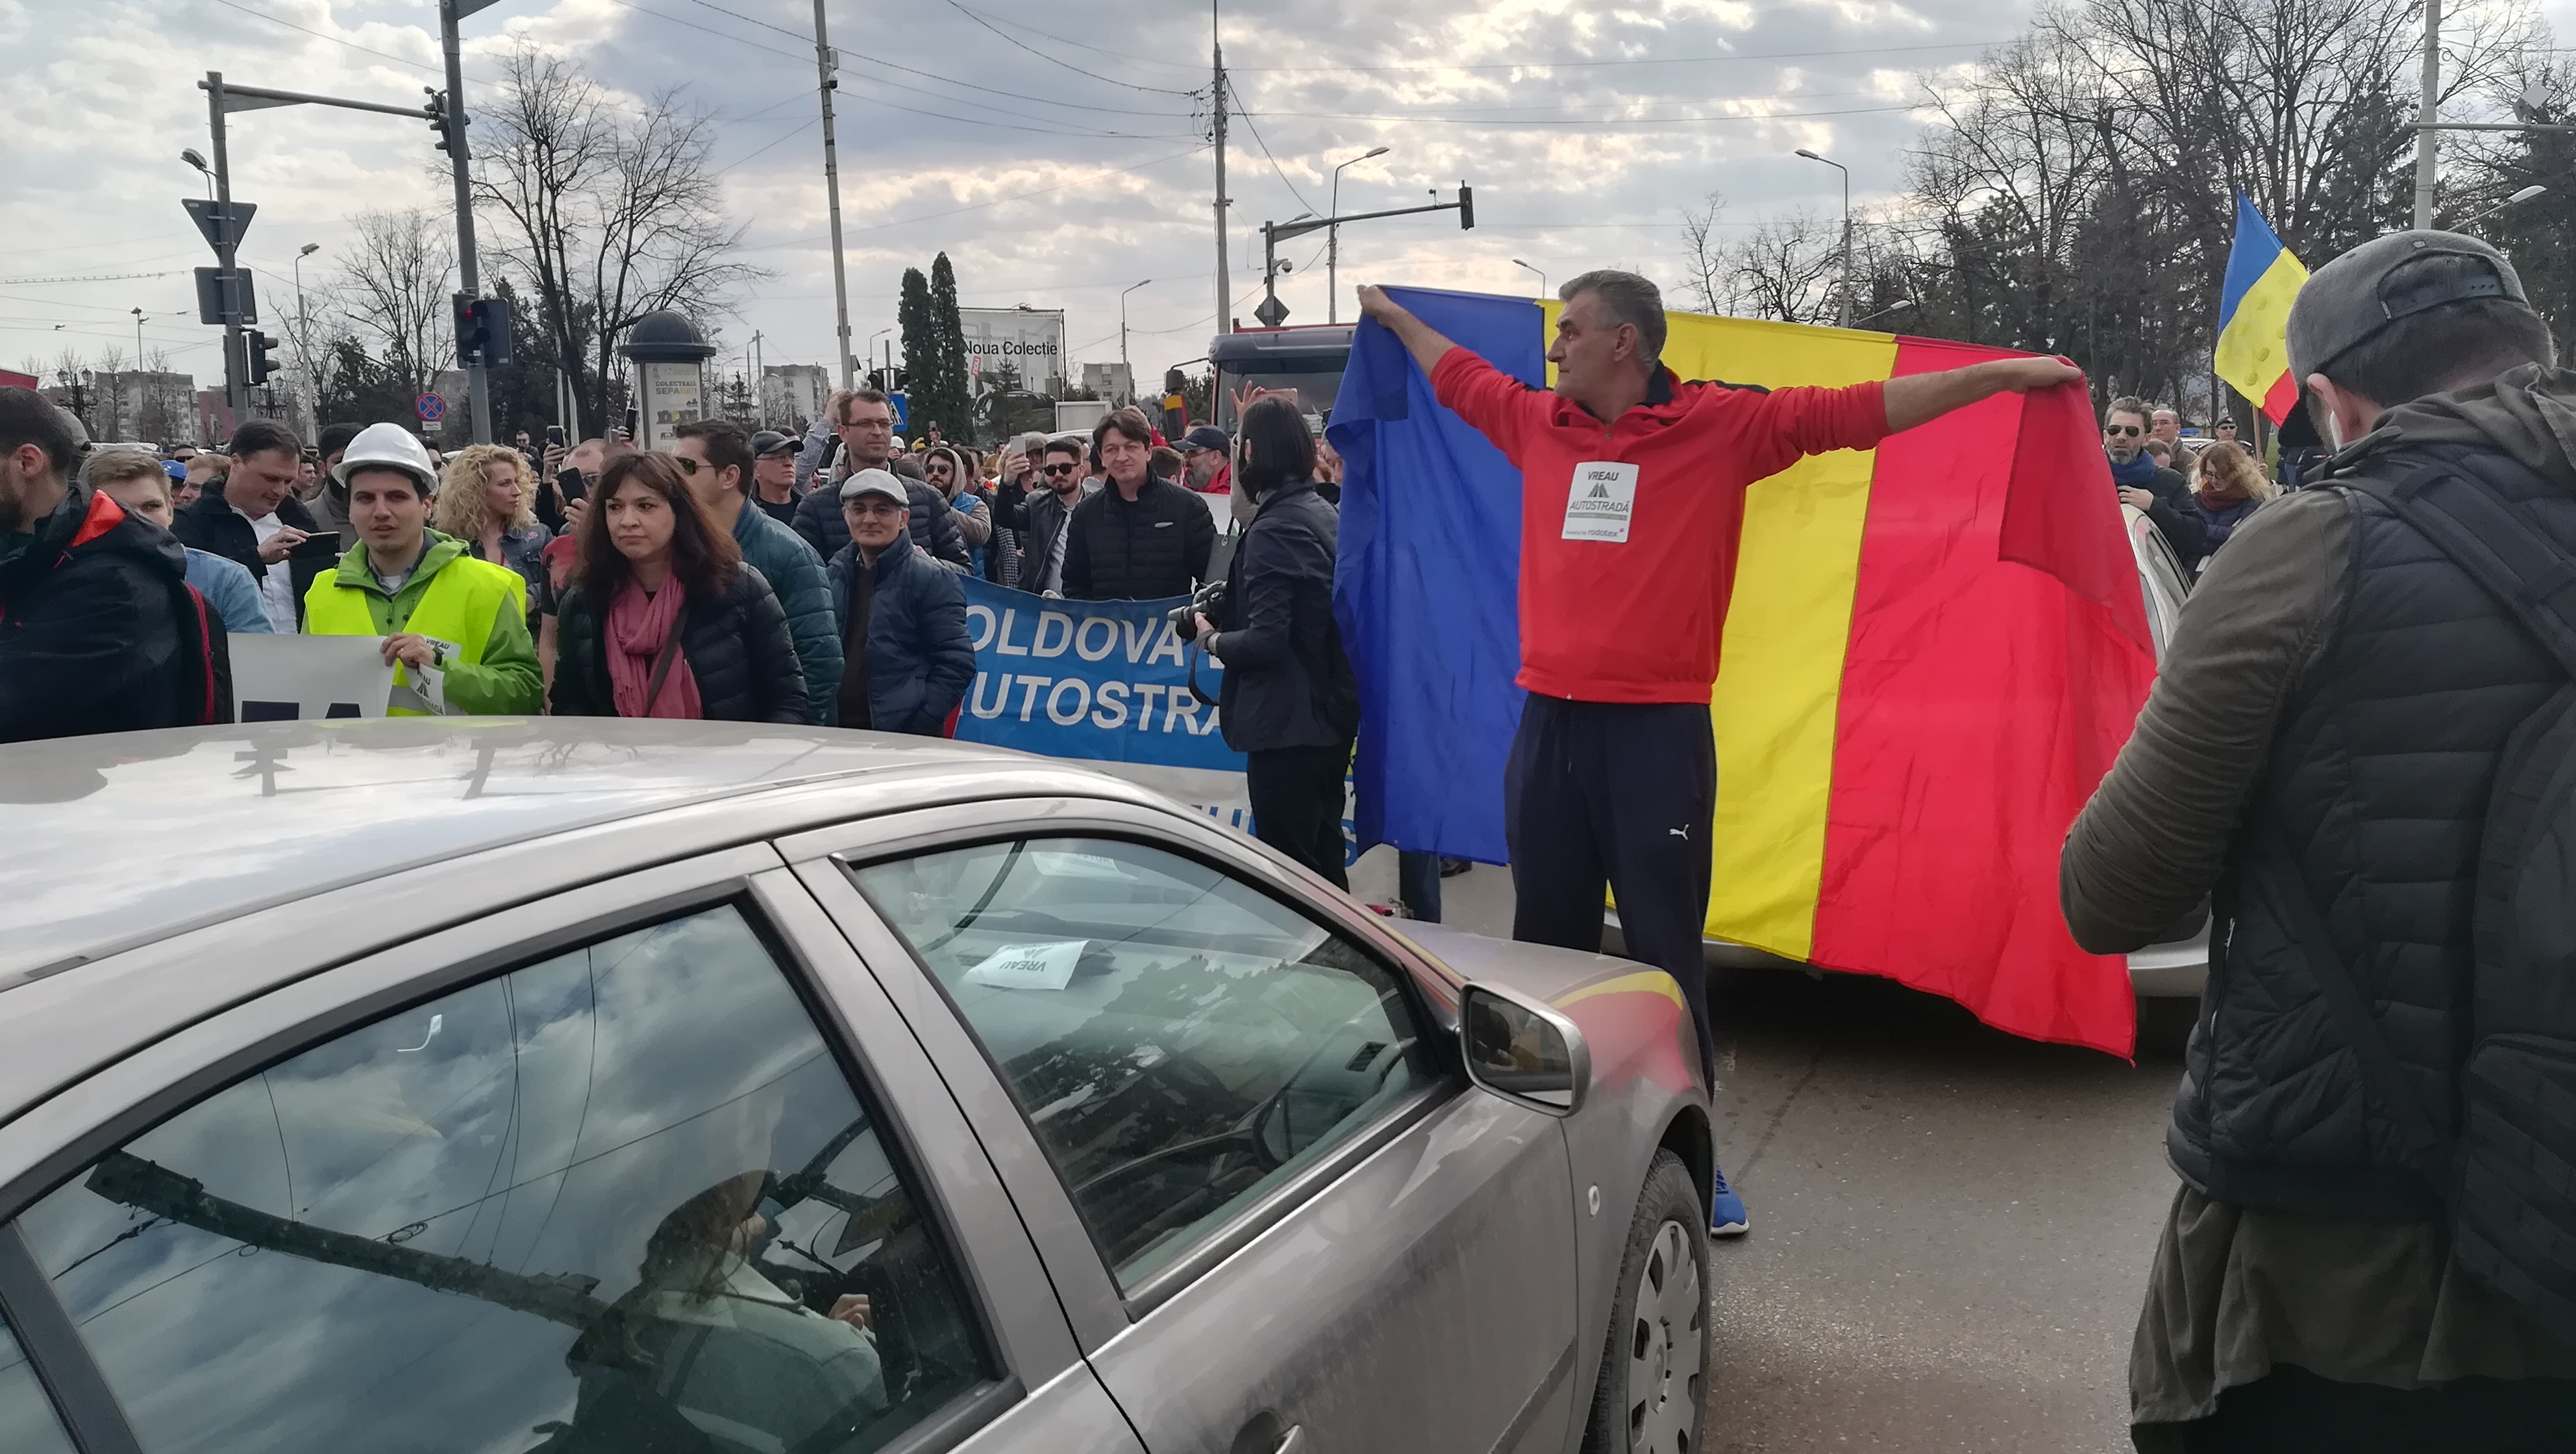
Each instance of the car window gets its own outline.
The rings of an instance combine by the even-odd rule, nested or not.
[[[351,1030],[211,1096],[109,1155],[22,1215],[26,1237],[149,1454],[327,1454],[399,1448],[539,1454],[666,1450],[703,1454],[850,1453],[875,1448],[987,1375],[979,1341],[955,1277],[906,1178],[773,957],[738,910],[728,906],[611,937]]]
[[[0,1449],[15,1454],[73,1454],[74,1447],[8,1323],[0,1317]]]
[[[1034,839],[963,848],[856,870],[858,885],[937,977],[1033,1122],[1111,1270],[1130,1289],[1241,1208],[1437,1076],[1393,972],[1337,934],[1216,869],[1159,849],[1110,840]]]
[[[2179,610],[2189,588],[2175,555],[2151,522],[2141,515],[2131,521],[2132,541],[2137,561],[2155,650],[2161,659],[2178,622]]]

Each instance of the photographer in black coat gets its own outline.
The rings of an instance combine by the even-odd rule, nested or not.
[[[1225,665],[1219,716],[1227,744],[1246,754],[1249,796],[1256,836],[1335,884],[1347,888],[1342,822],[1346,775],[1359,719],[1358,689],[1332,613],[1338,512],[1316,492],[1315,445],[1302,415],[1288,400],[1268,397],[1249,406],[1240,425],[1234,479],[1256,510],[1235,552],[1215,621],[1197,616],[1198,643]]]

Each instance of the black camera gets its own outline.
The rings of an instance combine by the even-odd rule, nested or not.
[[[1208,615],[1213,620],[1226,598],[1228,582],[1222,578],[1202,584],[1186,604],[1167,613],[1167,619],[1182,640],[1195,640],[1197,635],[1195,617],[1200,614]]]

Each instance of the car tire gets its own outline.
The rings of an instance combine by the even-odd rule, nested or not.
[[[1696,1454],[1701,1448],[1713,1350],[1708,1312],[1710,1279],[1708,1211],[1685,1164],[1669,1150],[1658,1150],[1650,1166],[1628,1232],[1604,1355],[1583,1446],[1584,1454]]]

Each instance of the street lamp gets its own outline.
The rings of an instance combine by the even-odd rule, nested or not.
[[[304,258],[320,250],[319,243],[307,243],[300,248],[293,261],[294,283],[297,302],[297,354],[308,384],[310,411],[308,422],[319,429],[318,372],[312,368],[309,326],[309,310],[300,277],[300,265]]]
[[[891,359],[891,347],[888,348],[881,384],[883,391],[889,393],[893,392],[893,383]],[[867,347],[867,354],[873,362],[877,340],[893,334],[896,330],[890,327],[878,330],[869,336]]]
[[[1119,296],[1119,306],[1121,318],[1121,363],[1127,379],[1129,398],[1121,403],[1132,403],[1133,386],[1132,365],[1129,360],[1128,345],[1127,297],[1130,293],[1150,284],[1149,278],[1122,290]]]
[[[203,155],[191,147],[182,151],[181,160],[199,172],[207,184],[209,201],[214,198],[214,175]]]
[[[1854,324],[1867,322],[1891,313],[1916,306],[1916,300],[1908,298],[1900,300],[1872,313],[1853,320]]]
[[[1518,258],[1510,259],[1515,265],[1532,272],[1540,277],[1540,295],[1542,299],[1546,296],[1548,289],[1548,276],[1545,271]]]
[[[1328,324],[1337,323],[1337,303],[1338,225],[1328,228]],[[1338,216],[1338,185],[1341,172],[1346,167],[1387,153],[1391,148],[1381,145],[1369,151],[1335,166],[1332,172],[1332,188],[1328,216]]]
[[[2505,199],[2460,222],[2457,226],[2463,228],[2476,224],[2506,209],[2544,194],[2548,189],[2544,184],[2534,184],[2520,189]]]
[[[1848,327],[1852,325],[1852,233],[1849,194],[1849,173],[1846,167],[1809,149],[1801,148],[1795,151],[1796,156],[1834,167],[1841,174],[1843,198],[1841,234],[1841,297],[1838,312],[1839,326]]]

